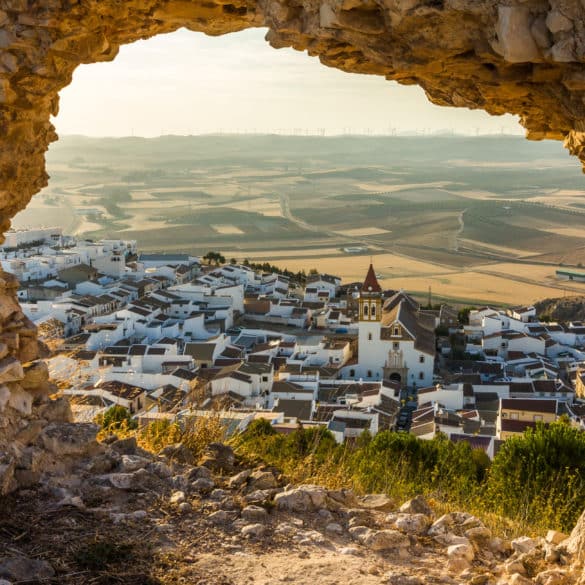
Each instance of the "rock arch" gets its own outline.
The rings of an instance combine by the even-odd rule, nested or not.
[[[114,59],[120,45],[182,28],[218,35],[253,27],[268,27],[267,41],[276,48],[289,46],[318,57],[323,64],[349,72],[381,75],[404,84],[422,85],[432,103],[485,110],[491,114],[516,113],[532,139],[564,139],[569,151],[585,161],[585,7],[579,0],[89,0],[0,0],[0,234],[8,228],[10,220],[47,182],[44,154],[50,142],[58,139],[49,118],[59,111],[59,90],[70,83],[74,69],[80,64]],[[22,367],[37,356],[35,329],[18,308],[15,279],[0,272],[0,493],[14,485],[14,471],[20,467],[22,478],[32,477],[22,462],[32,460],[30,450],[46,421],[68,418],[66,413],[46,402],[50,386],[43,366],[33,363]]]

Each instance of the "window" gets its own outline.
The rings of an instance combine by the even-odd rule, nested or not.
[[[393,350],[397,351],[398,349],[399,351],[400,346],[399,342],[393,342]]]
[[[534,422],[543,421],[543,416],[541,415],[534,415],[533,418]]]
[[[394,327],[393,334],[394,336],[398,336],[400,335],[400,331],[399,327]]]
[[[372,377],[372,372],[373,371],[369,370],[367,372],[367,377],[370,378]]]
[[[371,341],[372,339],[373,338],[372,333],[368,333],[368,340]]]
[[[368,308],[369,308],[367,304],[364,304],[363,307],[363,312],[364,316],[368,316]]]
[[[354,369],[350,369],[349,374],[349,376],[353,378],[354,376],[355,378],[355,371]]]
[[[262,381],[264,382],[268,382],[268,377],[267,375],[263,375],[262,377]]]
[[[425,358],[422,354],[420,357],[419,355],[419,363],[423,363],[425,362]]]
[[[510,419],[513,420],[518,420],[519,416],[517,412],[513,412],[511,413],[510,414]]]
[[[424,380],[424,372],[420,372],[419,375],[419,380]]]
[[[371,307],[371,316],[374,317],[375,317],[376,313],[376,306],[373,304]]]

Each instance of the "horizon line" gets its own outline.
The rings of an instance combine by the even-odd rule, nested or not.
[[[124,139],[133,138],[137,139],[180,138],[213,137],[257,137],[276,136],[286,138],[339,138],[348,137],[371,138],[458,138],[486,138],[501,137],[526,138],[521,133],[491,132],[470,134],[457,132],[440,131],[427,133],[412,131],[398,131],[394,133],[362,133],[358,132],[342,133],[319,133],[315,132],[303,133],[257,132],[229,132],[214,131],[208,132],[183,134],[173,133],[168,133],[150,136],[132,134],[128,135],[94,135],[78,133],[60,133],[58,138],[72,138],[76,137],[94,139]]]

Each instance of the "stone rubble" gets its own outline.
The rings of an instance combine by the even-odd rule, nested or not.
[[[480,585],[583,585],[581,567],[584,557],[569,551],[569,545],[579,540],[577,532],[570,536],[550,530],[545,538],[519,537],[508,542],[496,537],[478,518],[464,512],[451,512],[438,517],[425,499],[420,496],[400,505],[379,494],[357,498],[350,490],[331,490],[315,485],[283,486],[278,473],[264,469],[239,469],[235,456],[228,446],[215,447],[204,455],[207,466],[195,466],[178,462],[177,449],[163,449],[157,456],[142,450],[131,440],[112,440],[98,445],[99,456],[111,462],[111,468],[107,473],[95,474],[94,445],[77,465],[74,475],[64,474],[57,467],[43,477],[41,489],[54,497],[56,507],[76,509],[118,525],[149,524],[157,534],[169,536],[183,531],[188,542],[191,522],[202,522],[200,530],[213,530],[218,544],[220,533],[229,540],[232,552],[258,543],[281,542],[285,548],[326,551],[330,554],[368,559],[370,576],[379,575],[379,583],[414,585],[445,583]],[[53,577],[58,569],[45,560],[32,559],[11,550],[9,555],[0,552],[0,578],[10,581]],[[59,440],[59,449],[77,439],[83,446],[89,443],[85,433],[64,434]],[[65,453],[76,452],[74,447],[66,447]],[[376,559],[386,563],[379,569]],[[273,486],[261,491],[257,486]],[[253,493],[254,503],[247,502]]]

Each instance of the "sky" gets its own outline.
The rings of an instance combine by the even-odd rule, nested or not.
[[[184,30],[123,46],[113,62],[79,66],[75,72],[72,84],[61,92],[60,113],[53,121],[59,134],[81,134],[91,136],[155,136],[167,134],[201,134],[219,132],[238,132],[302,134],[323,134],[358,133],[367,134],[455,132],[464,134],[507,133],[522,134],[523,130],[512,116],[493,117],[481,111],[432,106],[418,86],[402,86],[379,77],[344,73],[321,65],[317,59],[291,49],[272,49],[264,39],[265,29],[252,29],[219,37],[211,37]]]

